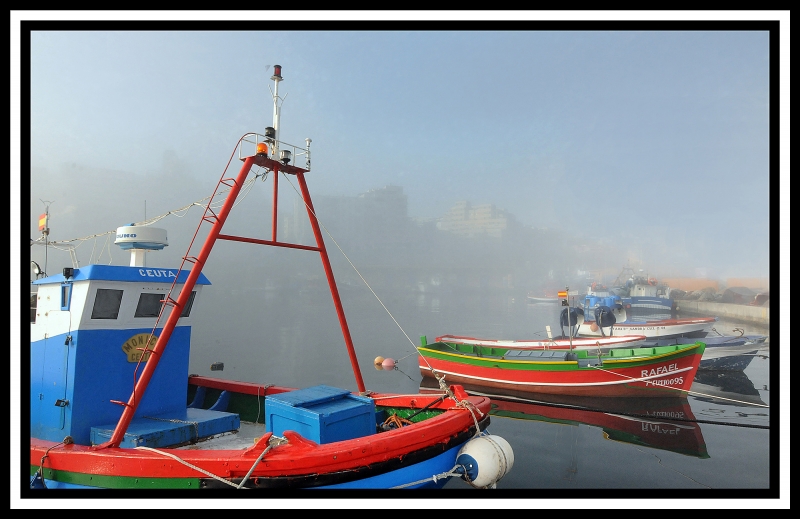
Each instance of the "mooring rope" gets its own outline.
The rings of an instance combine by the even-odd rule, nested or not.
[[[43,488],[47,488],[45,481],[43,469],[45,460],[48,456],[49,452],[53,449],[58,447],[62,445],[68,445],[74,443],[71,436],[66,436],[62,441],[48,448],[40,460],[40,464],[39,468],[32,479],[30,485],[32,489],[37,477],[41,478],[41,483]]]
[[[257,457],[252,466],[239,484],[233,482],[214,474],[188,462],[177,456],[171,453],[150,447],[140,446],[135,448],[139,450],[145,450],[169,457],[188,467],[198,471],[220,482],[238,489],[248,489],[244,485],[252,473],[263,458],[270,450],[276,446],[288,442],[284,438],[275,443],[270,442],[261,454]]]
[[[448,471],[431,476],[431,477],[400,485],[392,487],[390,489],[400,489],[409,487],[421,484],[430,481],[432,481],[437,484],[439,480],[448,478],[456,476],[460,477],[462,475],[458,472],[458,468],[461,465],[457,465]]]
[[[428,365],[432,372],[436,373],[434,369],[430,366],[425,357],[421,355],[417,346],[411,339],[406,332],[360,272],[347,255],[319,218],[316,213],[305,201],[295,186],[288,178],[284,172],[281,172],[300,198],[303,202],[308,212],[313,215],[321,227],[356,273],[376,299],[409,342],[416,352]],[[413,353],[401,358],[403,359],[414,354]]]

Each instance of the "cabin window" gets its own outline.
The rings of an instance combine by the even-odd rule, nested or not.
[[[141,293],[134,318],[158,317],[162,306],[162,300],[167,294],[153,293]],[[190,296],[188,301],[180,317],[187,317],[190,313],[196,293],[194,290]]]
[[[91,317],[93,319],[117,319],[122,299],[123,291],[110,289],[98,289],[96,295]]]
[[[72,283],[61,283],[61,310],[66,311],[70,310],[70,304],[72,287]]]
[[[141,293],[134,316],[135,318],[158,317],[162,306],[162,298],[166,296],[158,293]]]
[[[195,300],[196,291],[192,291],[192,292],[186,305],[185,305],[184,309],[181,314],[181,317],[188,317],[191,311],[193,304],[194,298]]]
[[[30,297],[30,301],[31,305],[30,310],[30,315],[31,323],[35,323],[36,319],[36,315],[37,303],[38,297],[36,292],[32,292]]]

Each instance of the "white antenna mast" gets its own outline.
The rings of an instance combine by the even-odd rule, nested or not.
[[[265,136],[268,141],[272,139],[272,150],[273,156],[279,156],[279,149],[280,109],[279,102],[280,98],[278,93],[279,89],[279,84],[283,79],[281,75],[281,65],[274,65],[274,72],[271,78],[274,82],[273,103],[273,126],[265,129]]]

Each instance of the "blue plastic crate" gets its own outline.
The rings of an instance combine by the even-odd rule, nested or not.
[[[266,431],[270,431],[275,435],[282,436],[286,430],[292,430],[313,441],[323,444],[366,436],[376,433],[375,405],[372,399],[352,394],[346,390],[323,385],[307,388],[265,397],[265,419]]]

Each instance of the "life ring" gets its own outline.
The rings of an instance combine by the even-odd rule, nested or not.
[[[656,278],[649,278],[648,281],[649,284],[653,286],[656,286],[657,284],[657,282]]]

